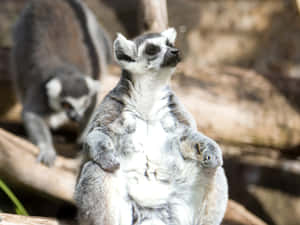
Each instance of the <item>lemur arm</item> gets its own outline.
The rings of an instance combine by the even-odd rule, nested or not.
[[[95,128],[87,135],[85,144],[84,145],[84,149],[88,154],[90,159],[98,164],[103,170],[107,171],[112,172],[118,169],[119,169],[120,165],[119,161],[118,161],[114,146],[112,141],[110,137],[103,132],[100,128]]]
[[[186,158],[190,158],[199,161],[204,168],[208,168],[215,169],[223,164],[222,152],[219,146],[215,141],[198,131],[196,123],[191,114],[187,111],[174,94],[172,94],[170,98],[170,105],[172,105],[172,112],[176,120],[176,123],[179,124],[177,131],[179,138],[180,136],[181,150],[181,154]]]
[[[122,109],[122,105],[109,96],[107,96],[100,105],[95,115],[88,132],[86,138],[84,142],[84,149],[87,153],[90,159],[95,162],[103,169],[110,172],[117,170],[120,166],[118,158],[118,152],[116,152],[115,147],[113,143],[114,132],[108,128],[110,124],[118,118]]]
[[[39,147],[40,151],[40,152],[37,159],[38,161],[50,166],[54,163],[56,157],[56,153],[54,148],[53,146],[52,137],[49,129],[46,123],[42,117],[36,113],[28,111],[23,111],[22,114],[22,118],[24,122],[27,133],[31,141]]]
[[[215,141],[198,131],[193,129],[187,128],[184,132],[180,134],[181,152],[184,158],[191,159],[198,161],[203,168],[208,169],[215,171],[219,167],[223,165],[223,161],[221,148],[219,146]]]
[[[199,212],[204,210],[205,216],[202,218],[198,218],[201,224],[210,225],[219,225],[223,219],[225,210],[226,210],[228,197],[228,186],[222,165],[223,164],[222,151],[217,143],[197,130],[196,124],[193,118],[184,108],[174,95],[173,100],[175,115],[180,128],[178,131],[178,135],[180,138],[180,150],[183,158],[190,160],[191,159],[199,162],[200,168],[199,173],[200,171],[201,180],[208,185],[206,191],[205,203],[205,208],[199,208]],[[215,206],[217,202],[218,206]]]

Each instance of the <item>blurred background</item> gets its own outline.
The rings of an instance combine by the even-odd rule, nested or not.
[[[300,225],[300,219],[300,15],[300,11],[295,0],[167,0],[169,26],[175,27],[178,33],[177,44],[184,57],[184,62],[179,65],[172,84],[179,97],[196,118],[200,131],[213,138],[222,145],[225,161],[224,167],[229,181],[229,196],[259,218],[271,225]],[[11,29],[20,12],[28,0],[1,0],[0,5],[0,127],[21,137],[25,137],[24,130],[18,115],[19,109],[10,81],[9,58],[11,43]],[[139,34],[138,15],[139,15],[138,0],[86,0],[87,4],[97,16],[100,22],[108,31],[112,39],[120,32],[131,38]],[[76,210],[67,202],[37,193],[14,184],[17,182],[5,180],[28,209],[31,215],[73,218]],[[66,157],[72,157],[77,153],[71,152],[75,134],[69,129],[66,137],[65,132],[57,132],[55,140],[57,145],[61,146],[60,151]],[[113,78],[103,78],[104,90],[110,90],[117,79],[117,71],[114,67],[111,71]],[[12,210],[6,196],[0,190],[0,210],[7,212]]]

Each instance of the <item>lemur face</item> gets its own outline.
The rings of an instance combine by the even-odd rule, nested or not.
[[[114,42],[114,52],[116,61],[125,69],[136,74],[141,74],[149,72],[156,72],[162,69],[168,69],[172,70],[177,64],[180,60],[179,50],[174,47],[176,36],[176,32],[174,28],[170,28],[160,33],[153,33],[147,34],[140,36],[132,41],[126,39],[123,35],[119,34]]]
[[[90,77],[84,76],[79,77],[69,77],[68,79],[64,79],[60,77],[56,77],[47,82],[46,87],[49,105],[52,110],[58,112],[64,111],[70,120],[78,122],[83,118],[85,112],[90,105],[92,101],[93,96],[98,93],[99,87],[99,81],[91,79]]]

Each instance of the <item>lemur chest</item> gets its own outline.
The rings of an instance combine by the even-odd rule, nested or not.
[[[155,98],[148,98],[137,95],[135,98],[127,99],[123,111],[116,121],[111,125],[110,129],[114,131],[116,139],[114,141],[116,150],[120,153],[120,169],[118,172],[125,181],[126,187],[131,198],[140,205],[146,207],[156,207],[159,205],[166,204],[175,189],[174,184],[176,169],[182,166],[182,158],[180,154],[180,150],[173,142],[176,138],[176,120],[172,114],[168,103],[167,92],[159,95]]]
[[[131,141],[134,147],[134,152],[136,152],[142,154],[146,157],[151,161],[160,161],[162,156],[165,152],[166,145],[169,138],[169,135],[163,127],[160,121],[146,122],[142,120],[138,119],[137,119],[135,128],[135,132],[132,133],[129,137],[129,141]]]
[[[165,162],[168,155],[170,155],[170,141],[174,138],[174,134],[170,131],[170,127],[174,126],[174,122],[172,118],[168,115],[149,121],[140,118],[133,115],[125,115],[123,123],[122,123],[125,127],[126,133],[121,135],[118,142],[119,144],[119,149],[123,156],[124,166],[124,170],[129,170],[133,169],[139,171],[143,173],[152,171],[154,173],[158,173],[154,171],[156,167],[162,168],[163,167],[168,168],[169,164]]]
[[[149,207],[153,207],[161,204],[165,204],[173,191],[172,183],[173,173],[177,163],[176,159],[171,151],[180,152],[172,148],[172,144],[173,136],[164,128],[163,124],[160,120],[148,122],[137,118],[135,120],[135,128],[133,132],[122,136],[120,139],[119,149],[122,153],[122,157],[120,165],[120,169],[125,176],[127,181],[127,187],[129,194],[138,204]]]

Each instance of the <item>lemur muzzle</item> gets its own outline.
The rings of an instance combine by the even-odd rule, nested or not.
[[[164,59],[162,65],[164,67],[173,67],[177,65],[181,60],[180,51],[176,48],[171,47],[173,48],[168,48],[167,52],[165,54]]]

